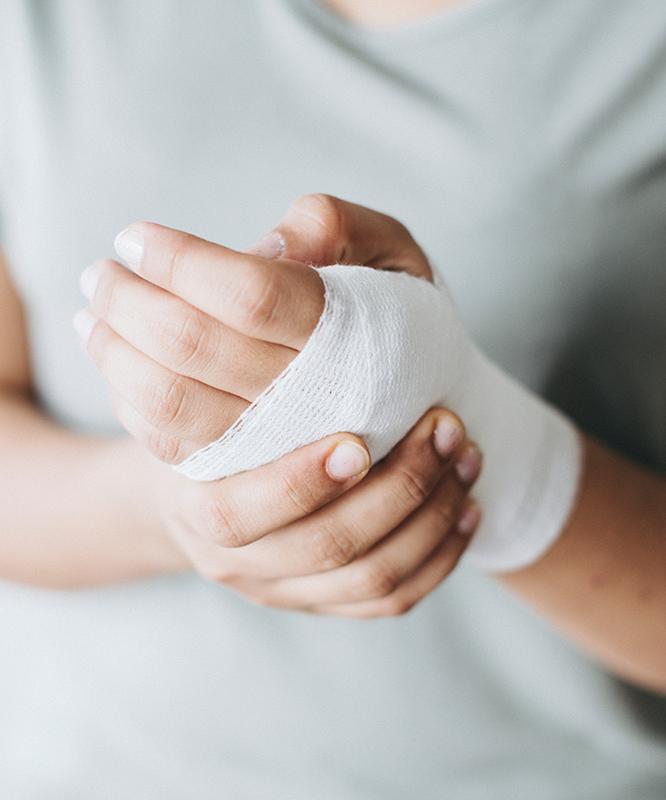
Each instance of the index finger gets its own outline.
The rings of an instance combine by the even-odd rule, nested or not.
[[[177,296],[244,335],[298,349],[302,348],[317,324],[324,306],[324,290],[322,281],[316,271],[307,265],[288,260],[282,261],[279,270],[274,263],[261,257],[245,254],[186,233],[148,222],[136,222],[117,235],[115,243],[116,251],[139,276]]]

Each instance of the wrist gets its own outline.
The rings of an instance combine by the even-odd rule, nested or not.
[[[168,512],[178,487],[177,482],[184,480],[166,465],[160,462],[132,438],[124,437],[107,442],[99,454],[102,465],[101,470],[111,485],[120,481],[122,495],[114,500],[122,504],[124,524],[132,530],[131,545],[137,570],[143,575],[159,575],[185,571],[191,568],[189,562],[169,533]]]
[[[469,363],[462,380],[447,394],[446,404],[461,415],[471,436],[478,441],[484,453],[484,472],[476,488],[476,497],[484,509],[484,520],[465,556],[466,562],[489,573],[506,573],[521,569],[537,561],[559,538],[575,505],[581,473],[582,449],[579,433],[571,422],[552,406],[505,373],[473,345],[468,352]]]

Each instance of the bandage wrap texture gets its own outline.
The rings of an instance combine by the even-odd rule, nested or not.
[[[196,480],[214,480],[260,466],[335,432],[352,432],[364,438],[374,462],[385,456],[431,406],[444,406],[458,413],[484,453],[484,471],[473,492],[483,508],[484,518],[464,559],[489,572],[517,569],[537,559],[557,538],[573,505],[580,469],[580,444],[574,427],[555,410],[508,377],[484,357],[467,336],[445,286],[400,273],[343,265],[319,268],[325,288],[325,304],[321,318],[304,349],[222,436],[175,467],[178,471]]]

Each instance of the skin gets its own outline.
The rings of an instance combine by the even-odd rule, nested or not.
[[[456,515],[449,491],[462,501],[464,482],[447,468],[451,460],[432,459],[434,418],[428,414],[393,455],[332,502],[337,491],[326,481],[326,457],[331,449],[319,443],[292,454],[291,469],[282,462],[219,483],[225,498],[222,515],[200,526],[193,522],[199,509],[207,507],[201,492],[217,494],[215,484],[193,484],[142,453],[143,448],[133,441],[109,442],[74,436],[44,419],[30,404],[26,345],[23,337],[20,304],[4,274],[0,297],[2,388],[0,435],[13,467],[1,466],[0,484],[7,491],[2,513],[1,563],[4,577],[47,585],[75,585],[130,578],[193,566],[207,577],[228,582],[258,602],[320,612],[362,616],[404,613],[448,575],[465,546],[451,522]],[[577,503],[560,538],[535,565],[497,578],[609,669],[633,682],[658,691],[666,691],[666,649],[664,642],[666,543],[666,481],[586,438],[584,472]],[[321,194],[297,200],[278,227],[254,248],[255,252],[281,260],[274,268],[300,260],[329,263],[347,259],[378,267],[391,263],[404,269],[423,270],[423,254],[399,222]],[[391,509],[385,531],[367,531],[356,510],[377,497],[377,514],[383,514],[397,487],[409,508]],[[417,536],[421,553],[436,539],[433,530],[439,530],[442,544],[402,583],[399,567]],[[178,242],[181,262],[186,260],[183,234],[147,224],[157,248]],[[88,337],[88,347],[116,341],[100,320]],[[240,255],[205,242],[207,257],[217,258],[219,268]],[[329,495],[304,506],[297,487],[316,485]],[[289,543],[278,552],[274,533],[276,516]],[[370,558],[399,539],[390,560]],[[139,413],[133,422],[139,437],[151,425]],[[310,526],[310,516],[325,515],[326,525]],[[108,275],[119,275],[117,264],[102,262]],[[304,562],[313,557],[318,569],[304,574]],[[270,492],[276,481],[286,489],[279,497]],[[40,503],[31,502],[35,486],[40,486]],[[461,482],[460,489],[444,488],[451,480]],[[110,309],[102,291],[101,302],[97,309]],[[122,478],[131,468],[132,486]],[[329,604],[331,590],[338,602]]]
[[[584,474],[575,508],[559,540],[534,566],[496,577],[615,672],[628,679],[663,692],[666,688],[666,651],[663,628],[666,611],[666,593],[663,578],[666,562],[666,487],[664,479],[624,459],[586,437]],[[349,260],[380,268],[390,264],[423,275],[427,268],[424,254],[399,223],[375,212],[323,195],[301,197],[290,209],[281,223],[253,249],[253,253],[275,258],[274,272],[264,271],[265,263],[150,223],[137,223],[130,228],[144,238],[145,254],[131,266],[139,276],[122,273],[116,263],[103,262],[90,268],[97,278],[91,304],[97,320],[87,344],[100,368],[112,382],[106,363],[109,334],[105,326],[120,326],[107,299],[116,289],[141,279],[202,306],[247,335],[260,336],[297,347],[312,323],[311,307],[318,307],[319,288],[309,277],[305,282],[295,265],[304,260],[317,264]],[[236,310],[213,307],[211,296],[234,297],[234,273],[243,260],[252,276],[258,262],[264,278],[252,286],[257,302],[244,301],[247,314],[235,318]],[[363,539],[377,511],[364,516],[374,479],[367,480],[362,488],[367,492],[345,524],[345,538]],[[325,577],[320,575],[317,581],[298,579],[304,594],[317,599],[316,611],[330,611]],[[331,513],[343,501],[350,509],[361,486],[287,530],[306,537],[309,525],[318,513]],[[362,608],[337,597],[336,613],[364,616]],[[376,588],[390,589],[395,579],[394,567],[377,579]],[[215,276],[224,275],[224,291],[210,291]],[[283,329],[278,309],[284,306],[288,326]],[[375,509],[385,508],[391,497],[385,493]],[[133,369],[127,352],[123,362],[125,371]],[[403,549],[393,564],[410,558]],[[307,286],[308,299],[295,288]],[[123,304],[132,304],[129,295],[123,293]],[[179,254],[175,267],[169,253]],[[295,296],[297,308],[288,305]],[[283,291],[284,299],[271,295]],[[205,345],[194,349],[205,353]],[[199,279],[203,289],[194,288]]]
[[[72,435],[49,422],[31,403],[28,355],[19,299],[0,268],[0,433],[7,458],[0,467],[0,484],[6,493],[0,506],[0,565],[4,577],[50,586],[86,585],[182,569],[192,565],[207,577],[247,587],[247,594],[262,603],[291,606],[285,588],[302,592],[293,608],[362,617],[405,612],[443,579],[454,566],[466,543],[453,522],[475,470],[451,470],[451,463],[465,464],[460,447],[453,457],[432,459],[434,422],[447,414],[440,410],[425,417],[392,457],[349,486],[331,488],[326,460],[335,442],[316,444],[293,455],[293,462],[261,475],[249,472],[231,493],[225,485],[225,513],[207,521],[208,540],[191,520],[197,491],[154,460],[134,440],[111,442]],[[577,504],[559,540],[534,566],[497,578],[609,669],[635,683],[666,692],[666,647],[664,642],[666,481],[586,439],[586,464]],[[348,260],[379,267],[394,263],[409,269],[411,259],[420,259],[400,229],[393,227],[393,237],[377,238],[382,225],[365,210],[356,212],[329,198],[317,197],[305,214],[288,215],[277,235],[263,242],[264,256],[318,263]],[[397,486],[411,498],[413,513],[403,507],[402,525],[368,536],[363,526],[353,528],[363,543],[358,553],[346,530],[342,539],[334,533],[367,487],[378,495]],[[361,25],[405,23],[460,2],[330,1],[331,7]],[[117,408],[127,427],[167,461],[187,451],[197,442],[147,424],[144,416],[119,393]],[[304,565],[294,555],[312,536],[309,518],[331,512],[315,557],[317,572],[277,577],[261,572],[272,564],[291,565],[296,574]],[[423,527],[429,527],[430,542],[440,538],[428,557],[406,578],[368,557],[393,544],[393,567],[412,557],[411,542],[418,535],[425,552]],[[275,529],[262,518],[274,513],[292,538],[291,552],[273,550],[263,563],[254,546],[267,546]],[[302,504],[301,485],[319,487],[318,511]],[[334,583],[348,595],[334,604],[324,602]],[[251,498],[253,509],[237,504],[229,515],[228,497]],[[248,544],[238,542],[238,530],[264,534]],[[256,375],[245,375],[245,395],[257,391]],[[298,330],[295,340],[272,342],[278,347],[298,348]],[[269,494],[276,481],[287,489],[281,498]],[[267,491],[270,508],[256,502]],[[187,434],[193,433],[186,414],[182,416]],[[279,353],[274,349],[270,362],[277,368]],[[252,525],[240,521],[251,509]],[[317,596],[319,604],[307,605],[305,599]],[[34,503],[35,487],[39,485],[40,503]],[[131,470],[132,486],[123,478]]]
[[[326,4],[338,14],[353,23],[364,26],[396,26],[426,18],[438,12],[465,4],[469,0],[408,0],[359,0],[326,0]]]
[[[666,635],[663,628],[666,614],[666,536],[666,481],[662,475],[657,475],[611,452],[588,437],[584,438],[586,464],[576,508],[558,541],[542,559],[524,570],[497,577],[506,586],[552,622],[560,631],[591,653],[607,667],[625,678],[660,692],[666,692]],[[329,7],[352,23],[371,26],[393,26],[416,21],[445,10],[466,4],[469,0],[325,0]]]
[[[476,506],[467,502],[467,494],[480,469],[479,449],[465,440],[463,424],[444,409],[429,412],[388,458],[368,472],[367,456],[360,440],[347,434],[334,435],[253,472],[206,484],[189,481],[155,460],[134,440],[110,441],[72,435],[46,419],[32,404],[20,302],[4,269],[0,314],[4,352],[0,402],[0,433],[7,458],[0,482],[6,493],[0,508],[0,567],[6,579],[56,587],[82,586],[192,568],[208,579],[228,584],[259,604],[362,617],[404,613],[442,581],[461,557],[479,518]],[[248,267],[256,271],[254,286],[263,294],[261,276],[272,276],[272,286],[289,277],[288,300],[298,297],[298,308],[284,308],[290,326],[260,325],[269,342],[249,338],[228,323],[256,335],[257,313],[238,314],[255,306],[234,296],[232,285],[213,287],[214,276],[203,270],[199,276],[209,282],[208,290],[197,296],[203,305],[213,296],[234,300],[214,309],[225,323],[202,313],[205,324],[184,323],[201,313],[193,306],[111,262],[101,262],[92,304],[109,321],[98,321],[88,336],[88,348],[114,387],[118,415],[132,433],[165,462],[176,460],[223,430],[215,428],[228,406],[227,423],[280,371],[306,339],[321,309],[321,288],[313,270],[295,262],[281,264],[282,272],[264,258],[241,255],[207,243],[195,242],[206,266],[212,248],[226,257],[225,281],[231,276],[233,259],[243,291],[248,292]],[[349,479],[331,474],[331,453],[340,441],[351,442],[363,458],[361,471]],[[206,358],[203,343],[190,350],[195,330],[220,352],[236,353],[223,369]],[[199,378],[186,378],[137,349],[107,323],[163,361],[176,357],[180,369]],[[456,435],[442,448],[441,421],[453,423]],[[139,305],[145,328],[120,312]],[[403,227],[385,217],[379,230],[383,237]],[[153,225],[154,230],[178,241],[185,237]],[[40,486],[40,503],[31,502],[35,484]],[[423,257],[410,266],[423,268]]]
[[[663,621],[666,617],[666,540],[666,490],[664,477],[650,472],[612,453],[586,436],[585,441],[586,464],[578,504],[561,537],[545,556],[527,569],[498,577],[501,582],[555,624],[558,629],[585,648],[618,674],[659,691],[666,691],[666,638]],[[352,23],[371,26],[393,26],[416,21],[445,10],[466,4],[466,0],[325,0],[329,7]]]
[[[254,397],[271,383],[308,339],[323,309],[323,288],[317,272],[297,260],[285,259],[275,262],[241,253],[150,223],[130,226],[131,239],[140,236],[144,246],[141,258],[130,248],[120,248],[136,274],[107,259],[86,269],[81,284],[92,305],[76,319],[88,351],[114,390],[116,413],[130,433],[167,461],[178,461],[223,433]],[[253,471],[257,481],[269,472],[258,504],[256,487],[244,473],[210,485],[186,484],[184,500],[168,519],[170,532],[202,573],[232,585],[259,602],[285,607],[334,612],[363,617],[409,607],[448,574],[467,545],[468,537],[450,529],[460,511],[468,523],[474,507],[462,508],[461,469],[476,449],[462,448],[457,476],[437,487],[443,464],[432,448],[434,418],[431,414],[416,427],[410,437],[355,490],[335,498],[367,472],[367,456],[357,478],[344,484],[304,482],[288,456],[281,460],[282,480],[275,480],[275,465]],[[347,208],[365,225],[371,220],[377,242],[400,240],[409,256],[404,266],[418,274],[430,274],[426,259],[404,228],[396,221],[350,204]],[[292,217],[313,220],[320,207],[317,198],[302,198],[291,210]],[[225,553],[221,564],[214,544],[241,549],[241,553]],[[355,260],[372,255],[348,248],[348,256]],[[469,483],[478,475],[478,463],[466,475]],[[330,442],[321,443],[321,456],[330,451]],[[284,497],[297,497],[283,509]],[[315,575],[333,567],[339,571]],[[417,519],[412,513],[423,505]]]

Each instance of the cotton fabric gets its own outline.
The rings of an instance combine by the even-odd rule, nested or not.
[[[324,311],[304,347],[281,374],[260,394],[219,439],[198,450],[175,467],[181,473],[196,480],[216,480],[270,463],[298,448],[343,430],[362,436],[374,462],[386,456],[430,407],[445,406],[464,418],[468,432],[484,446],[485,467],[474,493],[486,512],[464,557],[469,564],[495,573],[515,570],[537,561],[561,533],[575,503],[581,468],[581,445],[572,424],[493,365],[469,340],[444,282],[433,283],[404,273],[350,265],[334,265],[317,269],[324,285]]]
[[[386,212],[405,222],[448,284],[464,325],[476,345],[515,380],[556,404],[586,429],[651,469],[666,469],[664,346],[666,147],[666,5],[660,0],[483,0],[394,31],[358,31],[310,0],[245,0],[238,2],[7,0],[0,4],[0,204],[2,243],[27,309],[36,392],[45,411],[73,430],[120,436],[102,381],[76,342],[70,317],[84,304],[78,289],[79,272],[96,257],[111,255],[114,235],[134,219],[151,219],[242,249],[272,227],[297,195],[322,190]],[[0,795],[19,800],[114,798],[324,800],[440,800],[663,800],[666,778],[665,701],[614,679],[532,611],[472,567],[463,567],[406,617],[361,623],[257,608],[232,592],[188,575],[78,592],[53,592],[0,584]]]

